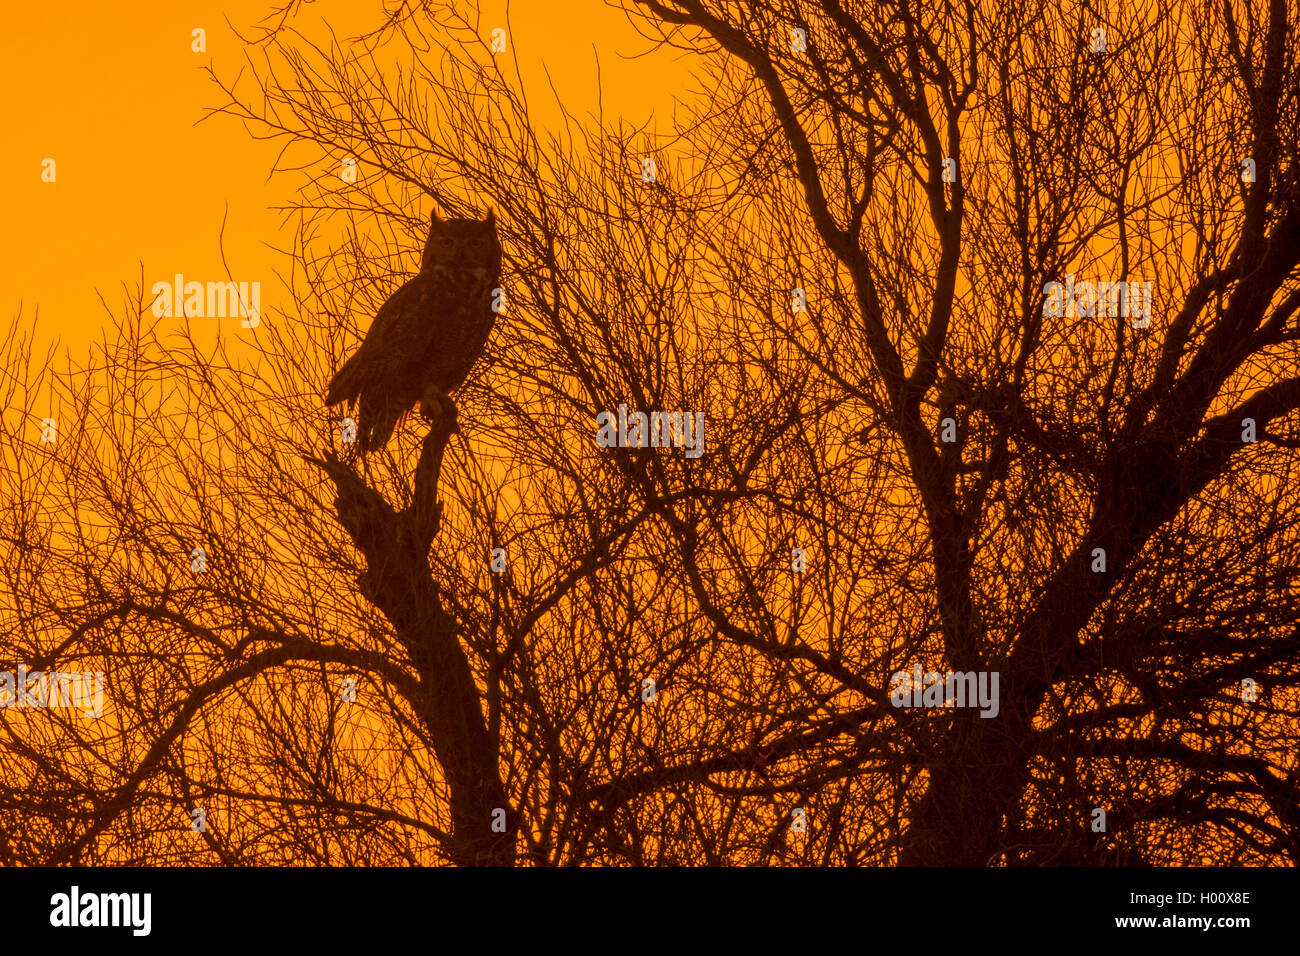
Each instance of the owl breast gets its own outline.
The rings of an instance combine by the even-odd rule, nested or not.
[[[449,392],[463,383],[490,335],[496,315],[492,308],[493,290],[497,287],[498,277],[490,268],[447,268],[433,270],[444,290],[449,308],[440,325],[438,340],[432,343],[438,359],[430,364],[437,385]]]

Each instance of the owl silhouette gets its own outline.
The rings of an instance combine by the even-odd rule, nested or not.
[[[447,406],[449,393],[463,383],[486,343],[494,323],[493,297],[500,280],[501,251],[492,210],[485,219],[442,219],[434,212],[418,274],[395,291],[383,304],[357,352],[336,372],[327,389],[326,406],[359,403],[356,443],[362,454],[384,446],[402,417],[418,403],[426,417],[432,417],[434,409]]]

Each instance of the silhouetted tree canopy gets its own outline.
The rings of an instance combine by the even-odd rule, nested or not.
[[[279,864],[1271,864],[1300,862],[1300,351],[1300,14],[1284,0],[1153,0],[1149,3],[625,0],[645,38],[691,57],[696,78],[670,128],[637,129],[596,115],[538,121],[513,63],[462,5],[405,5],[368,35],[319,45],[295,30],[296,4],[276,10],[241,77],[216,77],[214,117],[283,145],[276,171],[298,187],[281,299],[258,326],[206,342],[193,320],[154,320],[144,282],[129,291],[88,362],[41,361],[17,320],[4,344],[0,496],[0,670],[103,671],[104,715],[52,708],[0,709],[0,863]],[[353,456],[323,390],[389,294],[415,271],[430,213],[478,217],[493,207],[502,243],[506,308],[457,402],[460,431],[410,415],[382,453]],[[600,446],[597,415],[619,409],[704,414],[703,449]],[[896,706],[896,673],[996,673],[997,708]],[[58,406],[58,440],[43,442],[41,422]]]

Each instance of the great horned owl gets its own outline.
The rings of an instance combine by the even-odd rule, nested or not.
[[[418,274],[399,288],[383,304],[357,352],[339,369],[329,384],[325,405],[359,401],[357,440],[361,453],[384,446],[400,419],[416,404],[435,403],[463,383],[486,343],[495,319],[492,299],[499,280],[502,254],[492,211],[485,220],[440,218],[435,211]]]

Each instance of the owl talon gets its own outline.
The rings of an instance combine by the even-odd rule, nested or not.
[[[431,423],[438,422],[444,415],[449,416],[451,424],[451,431],[457,431],[457,408],[448,394],[441,389],[434,385],[429,385],[426,389],[419,406],[421,415],[424,420]]]

